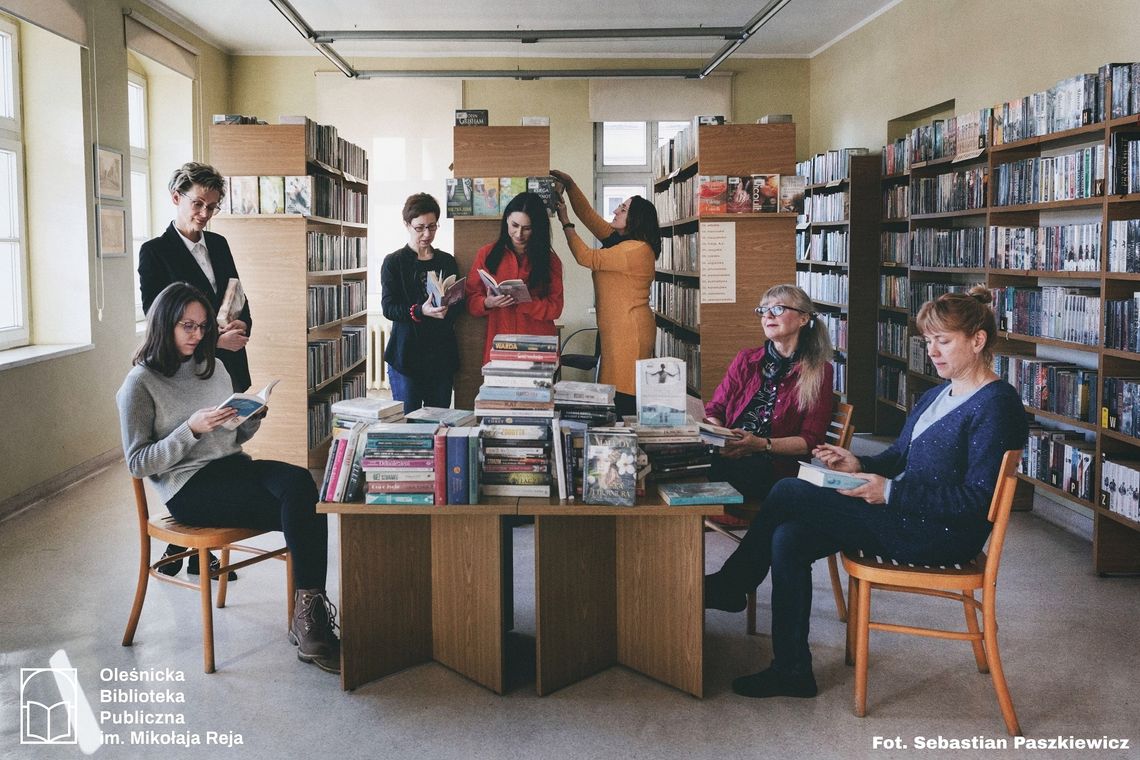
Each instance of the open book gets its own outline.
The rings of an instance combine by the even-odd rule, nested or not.
[[[439,271],[428,271],[426,282],[427,293],[433,306],[451,306],[464,298],[464,289],[465,277],[457,279],[454,273],[441,280]]]
[[[274,379],[256,394],[242,393],[233,393],[224,401],[215,408],[219,409],[230,407],[237,410],[237,416],[223,425],[226,430],[234,430],[243,423],[252,415],[258,412],[267,405],[270,394],[274,386],[278,383],[280,379]]]
[[[519,303],[526,303],[533,300],[525,283],[519,279],[513,279],[497,282],[493,276],[484,269],[479,269],[478,274],[486,287],[489,294],[494,295],[510,295]]]
[[[805,462],[801,462],[799,466],[798,478],[825,488],[842,489],[854,489],[866,484],[867,481],[848,474],[832,470]]]
[[[224,329],[229,322],[239,318],[246,303],[246,297],[242,286],[238,278],[230,278],[217,315],[217,319],[220,328]]]

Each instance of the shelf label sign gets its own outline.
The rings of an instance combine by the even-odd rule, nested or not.
[[[736,303],[736,222],[701,222],[699,233],[700,277],[700,303]]]

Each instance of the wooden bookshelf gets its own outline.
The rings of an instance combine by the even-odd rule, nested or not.
[[[227,237],[254,315],[254,327],[247,349],[255,388],[276,377],[282,380],[274,389],[269,412],[257,435],[244,447],[253,457],[276,459],[312,469],[324,469],[332,430],[323,428],[312,435],[315,444],[310,446],[310,405],[341,399],[343,382],[353,379],[363,391],[366,349],[360,358],[348,361],[342,352],[340,369],[310,386],[308,375],[309,340],[341,340],[344,326],[366,326],[366,310],[345,313],[314,327],[308,327],[309,285],[340,286],[349,282],[366,283],[368,270],[365,266],[310,272],[308,266],[309,233],[315,232],[354,238],[365,238],[367,227],[363,222],[293,214],[218,215],[211,223],[212,230]],[[279,176],[302,175],[333,178],[337,189],[347,187],[361,194],[367,191],[366,179],[339,169],[306,151],[306,125],[215,125],[210,128],[210,157],[217,169],[226,176]]]
[[[453,177],[513,177],[546,176],[550,170],[550,127],[479,126],[475,127],[455,127],[453,133],[454,162]],[[482,383],[481,367],[487,320],[474,318],[465,312],[455,323],[460,353],[454,388],[455,408],[473,409],[475,396]],[[455,217],[454,246],[460,276],[466,276],[474,262],[476,252],[482,247],[498,239],[501,217]],[[563,261],[563,268],[570,266],[571,262]]]
[[[845,303],[812,298],[821,314],[840,317],[846,321],[847,346],[837,346],[836,372],[845,371],[845,386],[835,389],[839,400],[854,405],[854,423],[856,430],[869,432],[874,428],[875,410],[875,354],[864,349],[875,342],[877,283],[876,268],[879,257],[880,181],[881,161],[879,155],[851,155],[847,176],[830,181],[808,185],[804,206],[810,206],[814,196],[848,193],[846,218],[841,221],[810,221],[806,228],[797,231],[797,237],[803,236],[802,244],[797,244],[797,250],[807,252],[813,235],[837,232],[847,234],[847,253],[842,261],[816,261],[800,256],[796,263],[797,279],[805,287],[813,271],[846,276],[848,297]]]
[[[733,358],[743,349],[763,343],[762,330],[753,311],[764,291],[776,284],[795,282],[794,228],[796,215],[776,213],[708,214],[681,219],[662,225],[662,237],[674,236],[676,228],[699,235],[706,223],[729,223],[735,225],[735,296],[731,303],[699,303],[699,324],[695,327],[657,313],[657,328],[681,341],[698,364],[700,398],[710,399]],[[667,192],[672,185],[696,174],[734,176],[773,173],[783,176],[794,174],[795,124],[767,124],[695,125],[697,158],[653,182],[655,193]],[[700,273],[657,271],[657,285],[678,283],[700,287]],[[676,351],[672,355],[686,356]]]

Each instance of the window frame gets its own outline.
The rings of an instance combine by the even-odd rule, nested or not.
[[[26,159],[23,146],[20,37],[18,25],[7,16],[0,14],[0,31],[11,39],[11,87],[13,103],[13,117],[0,116],[0,149],[12,152],[15,156],[15,202],[14,217],[16,237],[4,240],[17,243],[15,283],[18,303],[17,324],[7,328],[0,328],[0,351],[29,345],[31,341],[29,267],[27,235],[26,188]]]
[[[146,319],[142,304],[141,290],[138,273],[139,265],[139,250],[142,243],[150,239],[151,221],[151,180],[149,156],[150,132],[149,105],[149,84],[146,76],[132,69],[128,69],[128,115],[129,117],[130,86],[136,86],[142,89],[142,133],[146,144],[142,148],[130,144],[130,162],[129,175],[142,174],[145,179],[146,190],[142,197],[137,197],[133,190],[133,175],[130,205],[132,221],[132,256],[134,271],[132,276],[135,313],[136,332],[145,331]],[[135,227],[141,224],[144,233],[141,239],[134,236]],[[145,208],[139,209],[139,203],[145,203]]]
[[[644,186],[646,190],[646,199],[654,203],[654,179],[652,169],[653,156],[659,142],[659,121],[647,121],[645,132],[646,137],[645,154],[648,162],[643,165],[607,165],[603,164],[604,150],[604,122],[594,122],[594,171],[595,183],[593,196],[595,207],[606,218],[604,206],[604,190],[605,186],[626,185]]]

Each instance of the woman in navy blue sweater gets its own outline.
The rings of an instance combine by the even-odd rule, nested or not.
[[[766,670],[733,680],[733,691],[749,697],[793,696],[814,697],[817,692],[808,644],[812,562],[840,550],[862,550],[903,562],[944,564],[970,560],[982,549],[991,528],[986,516],[1004,451],[1024,447],[1029,431],[1022,401],[1012,386],[999,380],[992,370],[992,347],[997,331],[988,291],[979,286],[966,293],[947,294],[923,305],[916,320],[938,374],[950,382],[930,390],[916,403],[895,443],[878,456],[856,457],[849,451],[832,445],[820,445],[812,453],[832,469],[853,474],[866,483],[852,490],[828,490],[795,478],[776,483],[739,547],[718,572],[705,578],[705,606],[728,611],[744,610],[746,594],[772,573],[772,662]]]

